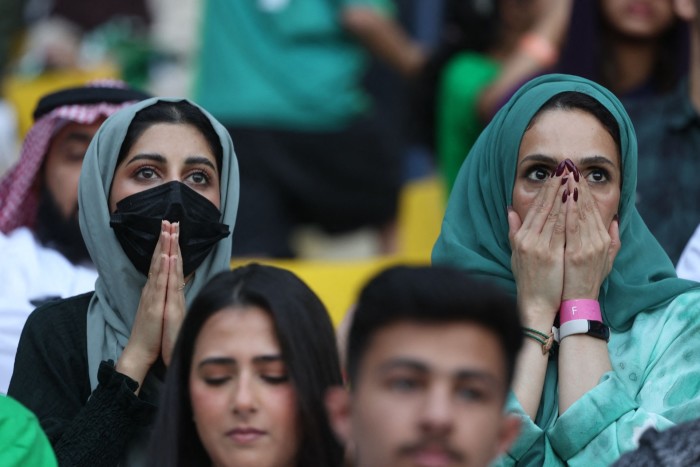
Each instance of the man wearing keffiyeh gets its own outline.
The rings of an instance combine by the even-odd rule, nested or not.
[[[45,96],[40,100],[34,113],[35,122],[25,138],[18,161],[0,180],[0,297],[0,393],[5,393],[11,376],[17,343],[26,318],[37,305],[47,300],[70,296],[93,290],[96,276],[80,233],[77,210],[78,181],[83,158],[93,135],[106,118],[123,107],[148,97],[145,93],[129,88],[123,82],[110,80],[91,83],[85,86],[61,90]]]

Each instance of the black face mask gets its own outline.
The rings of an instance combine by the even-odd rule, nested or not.
[[[182,256],[184,277],[192,272],[201,264],[217,242],[230,234],[228,226],[219,222],[220,212],[211,202],[181,182],[174,181],[126,197],[117,203],[116,210],[111,216],[110,224],[123,249],[137,270],[147,276],[153,254],[160,235],[162,220],[180,223],[179,243]]]

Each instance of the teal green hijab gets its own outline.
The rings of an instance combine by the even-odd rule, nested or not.
[[[619,208],[621,248],[616,258],[611,272],[602,285],[599,296],[604,321],[615,330],[622,331],[630,327],[636,314],[663,306],[678,295],[699,285],[693,282],[678,279],[671,261],[643,222],[635,206],[637,175],[637,142],[633,126],[622,104],[610,91],[591,81],[572,75],[552,74],[536,78],[522,86],[496,115],[477,140],[461,169],[449,200],[440,235],[433,249],[432,259],[435,264],[450,264],[467,270],[496,282],[515,295],[516,291],[515,281],[511,269],[511,250],[508,235],[507,208],[511,203],[520,142],[532,118],[549,99],[557,94],[568,91],[584,93],[596,99],[610,111],[619,125],[621,138],[622,186]]]
[[[160,101],[182,101],[183,99],[152,98],[122,109],[111,116],[103,123],[91,142],[84,160],[79,183],[79,220],[82,234],[99,275],[95,285],[95,293],[90,303],[87,320],[87,349],[90,381],[93,391],[97,385],[97,374],[100,363],[104,360],[117,361],[128,341],[146,277],[135,268],[124,252],[111,227],[108,200],[119,152],[130,124],[137,112]],[[198,107],[212,124],[219,137],[223,150],[223,157],[220,175],[220,200],[221,222],[233,229],[238,205],[239,189],[238,166],[230,136],[226,129],[203,109]],[[187,306],[207,281],[215,274],[230,267],[231,247],[231,237],[227,237],[218,243],[197,269],[184,290]]]

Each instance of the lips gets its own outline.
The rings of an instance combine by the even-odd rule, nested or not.
[[[239,444],[249,444],[253,443],[262,437],[266,435],[266,432],[255,428],[249,427],[238,427],[226,433],[227,436],[235,442]]]
[[[433,448],[435,449],[427,448],[426,449],[422,449],[414,453],[413,459],[416,465],[422,467],[443,467],[452,465],[453,457],[449,452],[443,449]]]

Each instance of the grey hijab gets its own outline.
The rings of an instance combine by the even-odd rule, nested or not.
[[[152,98],[127,107],[110,116],[99,129],[89,146],[84,160],[79,183],[79,219],[81,231],[92,259],[99,274],[87,316],[87,351],[90,381],[93,391],[98,384],[97,375],[100,362],[107,360],[117,361],[129,339],[146,277],[136,269],[123,251],[110,225],[110,214],[108,206],[109,193],[120,149],[130,123],[138,111],[159,101],[180,101],[184,99]],[[219,137],[223,150],[220,186],[222,222],[233,229],[239,200],[239,177],[238,166],[231,139],[227,130],[203,109],[199,108],[210,121]],[[215,274],[230,267],[231,247],[231,238],[227,237],[219,242],[195,272],[184,291],[187,307],[205,283]],[[154,378],[151,374],[145,383]]]

